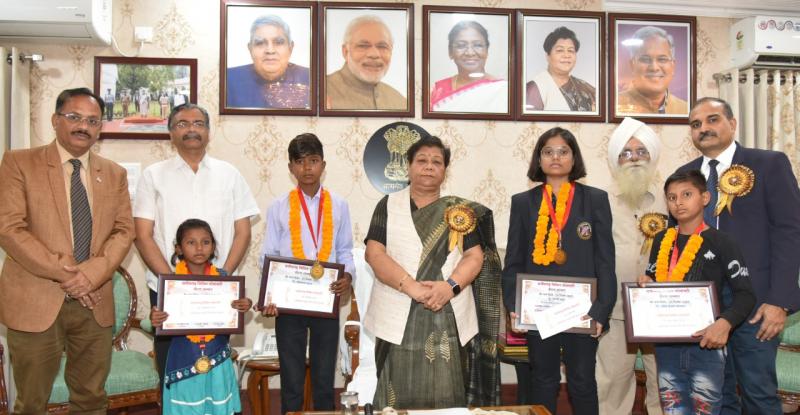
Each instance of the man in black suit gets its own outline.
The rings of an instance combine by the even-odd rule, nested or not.
[[[778,335],[783,328],[787,315],[800,309],[800,288],[798,284],[800,261],[797,249],[800,244],[800,190],[787,156],[780,152],[745,148],[733,141],[737,124],[729,104],[721,99],[705,97],[697,101],[690,113],[689,120],[693,144],[704,155],[677,170],[699,169],[706,176],[713,199],[706,208],[706,223],[732,235],[741,245],[758,302],[750,319],[734,329],[728,344],[728,354],[722,414],[782,414],[781,402],[777,395],[777,384],[775,362],[779,342]],[[741,389],[742,397],[741,404],[736,393],[737,379]],[[730,300],[730,290],[726,289],[722,301]],[[739,181],[729,182],[734,173],[739,174]],[[724,206],[721,211],[715,209],[719,199]]]

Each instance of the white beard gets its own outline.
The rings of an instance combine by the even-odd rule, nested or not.
[[[652,163],[646,161],[628,162],[621,166],[615,171],[613,175],[620,191],[622,201],[632,208],[637,208],[641,203],[645,195],[648,191],[650,184],[655,174],[655,169]]]

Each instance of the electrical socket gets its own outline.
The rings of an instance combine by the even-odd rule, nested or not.
[[[144,43],[151,43],[153,38],[153,28],[148,26],[136,26],[135,29],[134,36],[135,42],[139,43],[143,42]]]

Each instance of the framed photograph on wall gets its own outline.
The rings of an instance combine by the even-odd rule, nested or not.
[[[267,115],[315,115],[316,108],[316,3],[308,2],[252,0],[222,0],[221,5],[220,42],[220,114]]]
[[[167,119],[172,108],[188,102],[197,103],[197,59],[104,57],[94,57],[94,90],[106,103],[101,139],[169,139]]]
[[[605,122],[605,23],[604,14],[600,12],[549,10],[517,10],[518,31],[517,66],[518,74],[516,112],[520,120],[536,121]]]
[[[492,119],[513,120],[513,89],[514,69],[512,64],[514,23],[513,10],[506,9],[432,6],[423,6],[423,118],[439,118]]]
[[[319,81],[321,87],[319,113],[323,116],[357,116],[414,117],[414,89],[413,4],[405,3],[321,3],[320,24],[322,31],[321,67]]]
[[[612,122],[619,122],[626,116],[631,116],[645,122],[660,123],[687,123],[691,103],[696,99],[696,18],[691,16],[672,16],[610,13],[608,17],[610,29],[610,109]]]

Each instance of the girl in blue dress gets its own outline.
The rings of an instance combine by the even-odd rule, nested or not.
[[[230,358],[231,354],[228,335],[190,335],[173,337],[168,354],[162,394],[163,413],[172,415],[195,414],[228,415],[241,411],[241,404],[235,370]],[[226,276],[225,270],[215,267],[212,262],[216,248],[216,243],[210,227],[207,222],[197,219],[187,219],[178,228],[175,243],[175,252],[171,260],[177,274],[213,275]],[[167,313],[153,307],[150,318],[154,327],[160,326],[169,318]],[[252,306],[250,298],[241,298],[232,302],[231,306],[240,312],[245,312]]]

